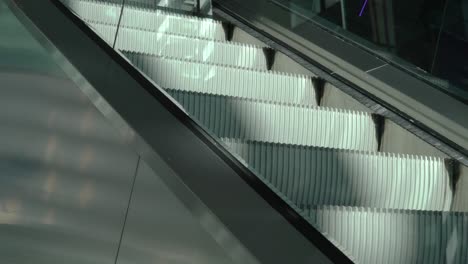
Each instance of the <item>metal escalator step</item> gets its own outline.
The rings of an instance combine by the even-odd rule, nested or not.
[[[132,29],[133,28],[120,27],[115,48],[124,51],[135,52],[152,55],[170,57],[207,63],[260,70],[267,70],[266,60],[262,49],[251,45],[217,41],[204,39],[197,39],[188,37],[148,31]],[[98,33],[109,37],[105,38],[114,41],[113,33],[114,27],[106,24],[91,22],[90,24]]]
[[[112,3],[103,1],[83,0],[61,0],[61,2],[78,15],[82,20],[87,21],[98,22],[106,24],[111,25],[117,26],[120,15],[122,9],[120,4]]]
[[[197,38],[201,38],[221,40],[225,40],[225,34],[220,22],[210,19],[172,13],[160,10],[155,10],[131,6],[126,6],[121,19],[120,26],[157,32],[172,34]],[[62,0],[67,6],[87,22],[102,23],[117,26],[119,20],[121,9],[121,5],[117,4],[93,1],[89,0]]]
[[[441,212],[363,208],[332,206],[315,206],[302,209],[312,223],[331,240],[353,256],[357,263],[373,264],[378,263],[388,264],[401,263],[410,263],[433,264],[443,263],[464,264],[468,263],[468,213],[452,212]]]
[[[196,4],[189,4],[189,2],[182,0],[161,0],[157,1],[153,0],[152,1],[144,0],[126,0],[125,3],[126,5],[131,6],[149,8],[153,8],[151,9],[163,7],[175,9],[188,11],[192,11],[194,9],[195,5]],[[112,0],[115,1],[121,1],[119,0]]]
[[[224,41],[225,39],[225,33],[221,22],[212,19],[171,13],[159,10],[154,10],[138,8],[126,8],[122,20],[121,25],[125,27],[154,31],[191,37],[196,38],[202,38],[219,40]]]
[[[223,142],[251,168],[299,207],[317,205],[359,206],[366,207],[423,210],[448,210],[452,199],[449,174],[445,166],[445,160],[440,158],[383,153],[374,153],[315,147],[311,147],[248,141],[230,138],[225,138]]]
[[[200,122],[210,131],[221,138],[237,138],[247,140],[310,146],[318,146],[345,149],[376,151],[377,147],[374,124],[370,114],[364,113],[313,107],[301,107],[282,104],[263,103],[257,101],[224,96],[220,96],[173,90],[167,90],[194,118]]]
[[[194,62],[177,59],[154,56],[129,52],[123,52],[132,63],[149,77],[162,87],[171,89],[198,92],[209,94],[232,96],[234,97],[254,99],[259,101],[285,103],[300,105],[316,105],[315,96],[315,92],[312,79],[306,76],[276,73],[269,71],[257,71],[231,67],[218,66],[218,65]]]

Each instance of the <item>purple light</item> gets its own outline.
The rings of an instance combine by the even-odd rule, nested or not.
[[[363,5],[359,14],[359,16],[362,16],[362,14],[367,4],[368,0],[365,0],[364,4]]]

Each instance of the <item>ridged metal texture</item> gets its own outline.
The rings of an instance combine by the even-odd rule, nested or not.
[[[119,27],[118,36],[115,48],[120,50],[140,53],[152,55],[162,56],[213,64],[230,66],[258,70],[267,70],[266,60],[262,49],[251,45],[241,44],[203,39],[197,39],[174,35],[149,31],[138,30],[124,27]],[[113,26],[94,22],[90,22],[91,26],[99,32],[111,32],[115,30]]]
[[[132,63],[149,77],[162,87],[166,88],[210,94],[231,96],[236,97],[254,99],[260,101],[282,103],[308,105],[316,105],[314,88],[311,78],[305,76],[275,73],[270,71],[257,71],[192,62],[128,52],[123,52]]]
[[[304,209],[304,213],[308,215],[312,223],[335,243],[351,252],[358,263],[372,264],[377,263],[387,264],[406,263],[437,264],[441,263],[462,264],[468,263],[468,213],[417,211],[382,209],[372,209],[352,207],[318,206]]]
[[[193,6],[195,5],[189,6],[186,4],[184,4],[185,0],[125,0],[125,5],[128,6],[132,6],[150,8],[166,7],[176,9],[191,10],[195,7]],[[123,0],[96,0],[94,1],[106,3],[122,4]]]
[[[312,146],[317,146],[348,149],[375,151],[377,147],[373,121],[369,114],[349,111],[312,107],[304,107],[258,102],[258,101],[188,92],[169,90],[170,94],[196,119],[206,126],[209,130],[221,138],[234,138],[267,142]]]
[[[100,1],[76,0],[61,0],[69,9],[73,11],[82,19],[86,21],[93,22],[98,22],[106,24],[111,25],[117,26],[121,11],[121,4],[117,4]]]
[[[239,158],[282,198],[295,209],[302,208],[301,213],[307,215],[310,221],[342,250],[361,263],[468,263],[468,218],[466,213],[433,212],[412,210],[449,210],[452,198],[449,175],[442,159],[425,157],[378,153],[375,126],[369,113],[314,107],[316,103],[314,87],[309,77],[254,70],[266,67],[264,57],[258,48],[254,53],[246,46],[236,45],[209,40],[225,40],[225,33],[220,23],[212,20],[173,14],[162,11],[126,6],[122,17],[117,49],[140,52],[124,52],[133,63],[177,99],[191,115],[224,141]],[[113,42],[121,5],[74,0],[72,9],[93,25],[106,41]]]
[[[225,40],[225,33],[220,22],[210,19],[171,13],[159,10],[155,10],[139,8],[133,8],[127,7],[124,11],[121,24],[122,26],[131,28],[140,29],[185,36],[196,38],[201,38],[221,40]]]
[[[252,169],[269,182],[299,207],[306,205],[331,205],[423,210],[448,210],[452,196],[449,176],[443,159],[417,156],[381,153],[369,153],[365,152],[301,146],[245,141],[234,139],[223,139],[229,148],[243,159]]]
[[[121,21],[120,26],[157,32],[199,38],[225,40],[225,34],[220,22],[211,19],[201,18],[171,13],[160,10],[155,10],[125,5]],[[121,9],[121,5],[115,4],[84,0],[62,0],[68,7],[76,13],[84,20],[88,22],[101,23],[117,26]]]

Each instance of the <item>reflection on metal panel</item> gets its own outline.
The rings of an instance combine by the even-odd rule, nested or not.
[[[46,52],[1,2],[0,7],[1,42],[0,107],[0,263],[74,263],[78,264],[93,263],[113,263],[125,213],[125,202],[130,194],[130,184],[136,168],[137,155],[126,147],[124,141],[72,82],[68,81]]]
[[[62,72],[14,16],[0,2],[0,25],[5,26],[7,38],[1,38],[2,43],[0,52],[2,59],[0,80],[0,263],[113,263],[124,217],[125,207],[130,193],[131,181],[136,169],[137,155],[126,147],[125,140],[117,134],[105,119],[72,82],[67,80]]]
[[[0,255],[3,263],[51,263],[61,259],[67,263],[112,263],[117,247],[125,210],[125,202],[129,196],[131,180],[136,168],[137,155],[127,148],[125,144],[95,107],[84,99],[81,93],[71,82],[46,76],[41,76],[30,73],[1,73],[0,78],[3,84],[0,90],[0,111],[1,115],[0,144],[0,245]]]
[[[144,161],[140,161],[135,185],[130,206],[122,243],[119,253],[118,264],[131,263],[163,263],[168,264],[183,263],[204,264],[217,263],[215,264],[232,263],[224,251],[200,225],[200,224],[168,188],[159,177]]]

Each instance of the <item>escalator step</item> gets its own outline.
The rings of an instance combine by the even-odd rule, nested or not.
[[[468,263],[468,213],[454,212],[441,212],[363,208],[355,207],[327,206],[315,206],[302,209],[312,223],[332,241],[352,254],[357,263],[385,263],[389,264],[398,263],[409,263],[434,264],[443,263],[464,264]]]
[[[220,22],[210,19],[172,13],[160,10],[155,10],[131,6],[125,6],[123,15],[121,19],[120,26],[138,29],[198,38],[214,39],[219,40],[225,40],[225,34]],[[110,25],[117,26],[120,17],[121,5],[87,0],[62,0],[67,6],[87,22],[103,23]]]
[[[262,48],[257,47],[250,45],[202,39],[197,39],[180,36],[148,31],[138,30],[129,28],[121,27],[118,34],[118,38],[115,48],[119,50],[131,52],[176,58],[200,62],[259,70],[267,70],[266,60]],[[113,32],[115,27],[107,25],[93,22],[89,24],[101,35],[110,37],[104,38],[114,41]]]
[[[123,52],[132,63],[158,84],[165,88],[219,95],[233,96],[233,97],[253,99],[260,101],[301,105],[315,105],[315,93],[312,79],[306,76],[278,73],[267,71],[258,71],[200,63],[127,52]]]
[[[202,38],[220,40],[225,40],[225,33],[223,28],[221,22],[212,19],[171,13],[159,10],[153,10],[137,8],[126,8],[121,25],[125,27],[155,31],[162,33],[168,33],[196,38]]]
[[[83,20],[87,22],[89,21],[98,22],[110,25],[117,25],[119,20],[121,9],[122,11],[121,4],[110,3],[106,1],[79,0],[78,0],[61,0],[61,2],[74,12]]]
[[[302,107],[287,105],[267,103],[230,97],[172,90],[167,90],[190,114],[210,131],[221,138],[235,138],[265,142],[280,143],[309,146],[318,146],[334,148],[373,151],[377,151],[377,142],[375,134],[375,127],[371,115],[366,113],[314,107]]]
[[[246,164],[298,206],[325,205],[353,206],[421,210],[448,210],[452,197],[450,186],[449,174],[445,166],[444,159],[432,157],[382,153],[374,153],[314,147],[307,147],[291,145],[246,141],[229,138],[222,139],[231,150],[244,160]]]

